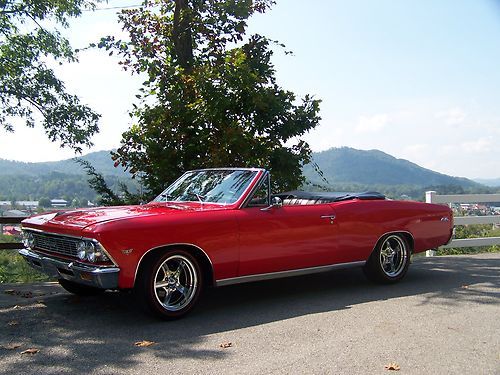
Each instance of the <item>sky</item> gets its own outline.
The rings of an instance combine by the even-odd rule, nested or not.
[[[304,137],[315,152],[345,146],[365,150],[376,149],[442,173],[471,178],[500,178],[500,23],[500,0],[309,0],[277,0],[277,4],[265,14],[254,16],[249,23],[249,33],[258,33],[285,44],[287,50],[293,50],[292,57],[277,48],[273,59],[279,84],[284,88],[296,92],[298,98],[309,94],[321,100],[321,123]],[[121,70],[115,59],[100,51],[86,51],[81,54],[79,63],[57,67],[58,74],[65,81],[67,88],[102,115],[99,134],[93,138],[94,147],[83,152],[117,148],[122,134],[134,121],[128,116],[142,79]],[[0,131],[0,158],[25,161],[58,160],[74,156],[70,150],[62,150],[47,140],[41,129],[28,129],[19,124],[14,135]],[[124,36],[116,19],[116,10],[110,9],[86,13],[71,23],[70,29],[65,32],[74,47],[82,47],[108,34]],[[141,0],[110,0],[104,7],[137,5]]]

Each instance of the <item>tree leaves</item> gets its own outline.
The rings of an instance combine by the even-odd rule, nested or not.
[[[89,177],[88,181],[91,187],[101,196],[100,200],[103,205],[121,205],[124,203],[122,199],[115,194],[108,186],[105,181],[103,176],[97,172],[90,162],[86,160],[78,158],[73,159],[84,168],[86,172]]]
[[[63,147],[69,147],[81,153],[82,146],[91,146],[90,137],[98,131],[97,123],[100,116],[88,107],[81,104],[77,97],[66,92],[63,82],[59,80],[45,62],[48,56],[60,62],[76,61],[76,56],[67,39],[63,38],[56,29],[51,30],[40,25],[40,21],[54,21],[64,27],[68,27],[68,18],[80,15],[82,8],[92,8],[97,1],[69,0],[22,0],[18,1],[8,0],[3,2],[0,12],[0,31],[2,36],[0,46],[0,127],[7,131],[15,131],[11,120],[18,117],[24,118],[28,127],[35,127],[35,120],[41,115],[41,122],[49,139],[54,142],[58,142]],[[17,27],[22,23],[24,32]]]
[[[19,348],[23,345],[19,343],[8,343],[10,344],[1,345],[0,348],[7,350],[14,350]]]
[[[155,342],[146,340],[142,340],[134,343],[134,346],[141,347],[148,347],[153,345],[157,343]]]
[[[303,182],[301,166],[310,161],[311,149],[300,137],[319,123],[319,100],[307,95],[301,99],[296,98],[295,94],[280,87],[276,82],[275,69],[271,62],[273,52],[269,45],[275,42],[259,35],[245,36],[247,19],[256,12],[263,12],[275,2],[269,0],[253,1],[184,1],[163,2],[160,9],[145,1],[141,9],[127,9],[122,12],[119,19],[130,36],[130,44],[110,37],[101,39],[100,48],[115,50],[121,57],[120,65],[135,72],[144,72],[149,76],[137,96],[140,103],[134,104],[133,115],[139,121],[123,134],[121,144],[114,154],[114,160],[126,168],[134,175],[140,174],[152,197],[186,170],[207,167],[265,167],[272,170],[274,190],[289,190],[295,188]]]
[[[400,370],[400,366],[396,363],[392,362],[393,363],[390,363],[384,366],[385,369],[388,370],[394,371],[398,371]]]
[[[28,349],[27,349],[21,352],[22,355],[32,355],[37,354],[40,350],[41,349],[34,348],[30,348]]]

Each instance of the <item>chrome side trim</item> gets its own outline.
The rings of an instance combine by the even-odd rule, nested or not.
[[[214,269],[212,261],[206,252],[200,247],[194,244],[190,243],[171,243],[169,244],[159,245],[148,250],[141,256],[137,264],[134,275],[133,284],[135,285],[138,270],[145,256],[152,251],[162,248],[168,248],[178,246],[188,246],[193,247],[199,250],[204,254],[205,258],[209,261],[212,271],[212,273]]]
[[[216,282],[216,287],[235,284],[259,281],[288,277],[297,276],[331,271],[334,270],[358,267],[365,265],[366,261],[357,261],[355,262],[341,263],[329,265],[306,268],[268,273],[236,277],[218,280]]]

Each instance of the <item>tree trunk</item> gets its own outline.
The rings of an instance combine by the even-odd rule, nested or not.
[[[188,0],[175,0],[174,20],[173,27],[173,38],[175,50],[175,53],[181,67],[184,68],[187,74],[191,73],[193,62],[193,42],[191,26],[192,20],[192,11],[188,4]]]

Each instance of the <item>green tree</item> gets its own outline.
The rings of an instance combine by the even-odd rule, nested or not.
[[[119,52],[123,68],[148,76],[137,98],[143,99],[130,114],[138,118],[137,123],[124,133],[120,147],[113,155],[116,165],[121,164],[134,175],[140,174],[145,186],[155,195],[187,169],[204,167],[239,166],[261,166],[272,170],[276,189],[294,189],[303,182],[301,165],[310,161],[310,147],[300,137],[319,123],[319,101],[308,95],[299,100],[295,94],[280,87],[276,80],[274,67],[271,62],[272,46],[278,44],[260,35],[246,36],[247,20],[253,13],[265,11],[273,4],[273,0],[146,0],[139,9],[122,10],[119,20],[130,36],[130,43],[108,37],[101,40],[99,47]]]
[[[123,183],[118,184],[128,199],[123,199],[110,188],[102,175],[98,172],[95,169],[89,161],[81,159],[75,159],[75,161],[81,165],[87,173],[89,186],[90,185],[99,195],[98,201],[99,205],[106,205],[110,206],[115,205],[122,205],[125,203],[139,203],[138,199],[139,199],[138,195],[135,196],[129,192],[128,187]]]
[[[84,206],[83,205],[81,200],[77,198],[73,198],[73,200],[71,202],[71,207],[76,207],[76,208]]]
[[[45,197],[42,198],[41,197],[38,203],[40,207],[45,207],[43,208],[51,207],[51,202],[49,198]]]
[[[98,0],[93,1],[79,0],[0,0],[0,126],[10,132],[14,131],[13,118],[24,118],[27,126],[34,127],[37,112],[42,116],[42,125],[50,141],[59,142],[62,147],[67,146],[81,152],[81,146],[91,146],[90,137],[98,131],[97,123],[100,116],[81,103],[77,97],[67,92],[63,82],[57,78],[54,72],[47,64],[47,60],[51,58],[59,62],[73,62],[77,60],[75,51],[57,29],[49,27],[53,24],[68,28],[68,18],[80,16],[82,9],[91,9]]]

